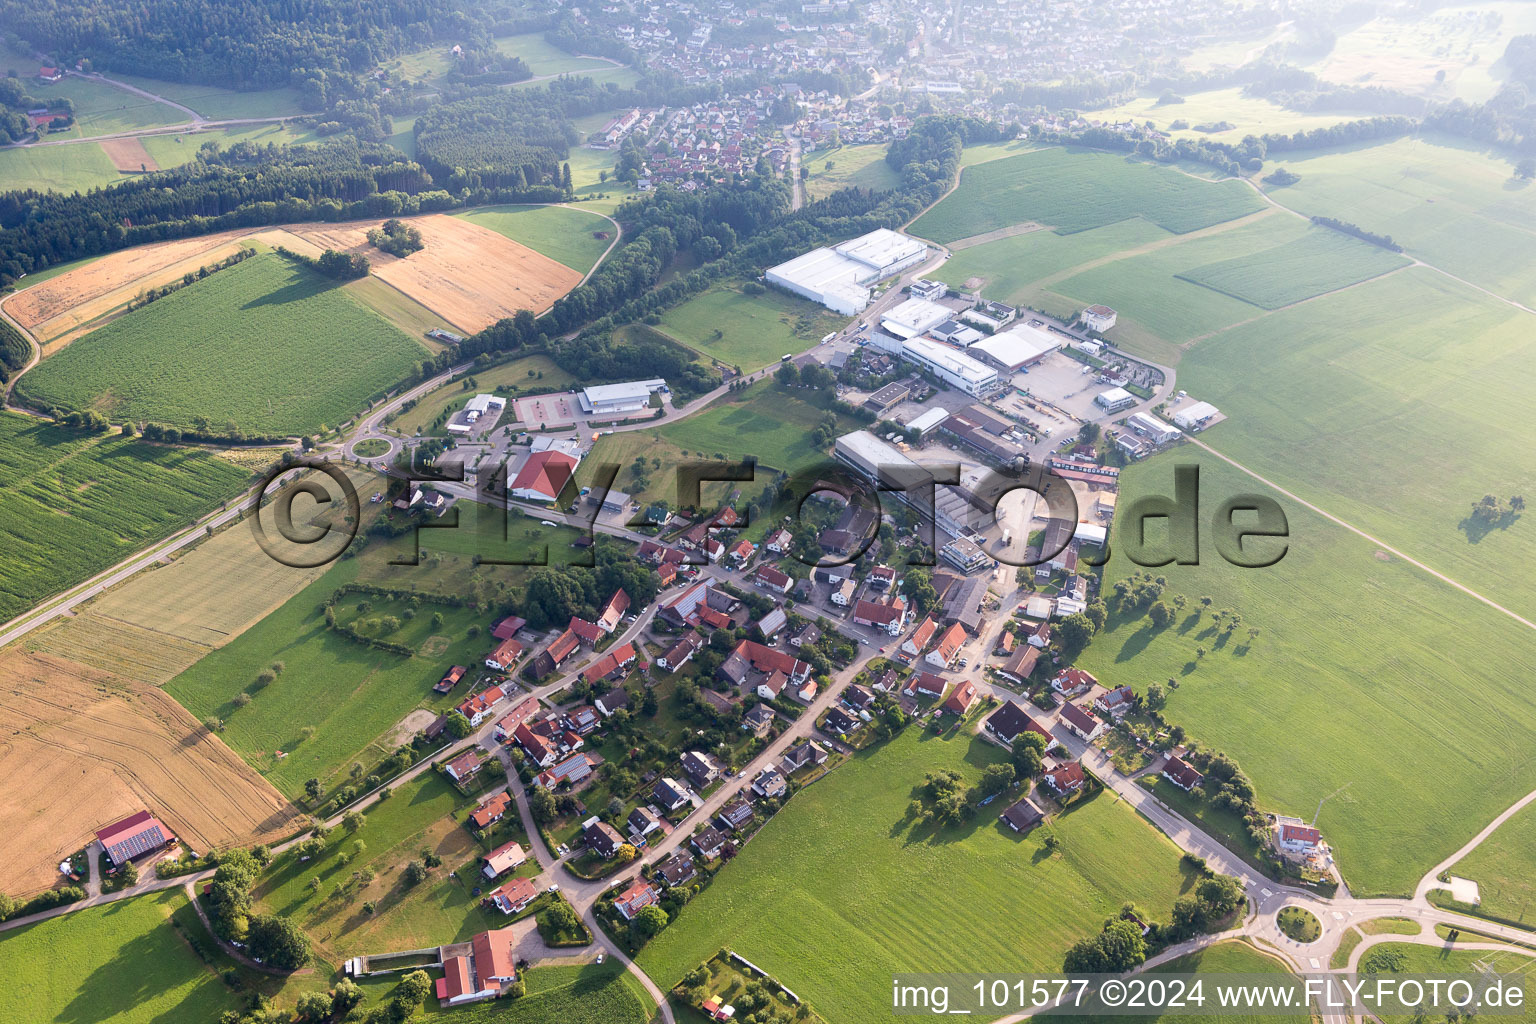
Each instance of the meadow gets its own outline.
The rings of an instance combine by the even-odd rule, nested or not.
[[[76,125],[65,132],[50,133],[50,138],[88,138],[115,133],[182,123],[192,120],[185,113],[169,105],[120,89],[99,81],[71,75],[56,83],[28,82],[28,89],[40,100],[69,99],[74,105]]]
[[[659,985],[669,986],[724,945],[730,946],[803,996],[830,1021],[880,1021],[889,1015],[890,976],[901,971],[959,972],[989,970],[1006,963],[1021,971],[1055,972],[1069,944],[1094,931],[1127,900],[1164,919],[1174,900],[1193,881],[1182,873],[1177,849],[1110,794],[1101,794],[1022,838],[998,822],[1002,799],[956,829],[913,825],[906,808],[926,772],[954,769],[973,782],[1005,752],[968,734],[942,739],[911,729],[890,743],[860,753],[816,785],[796,796],[733,861],[729,868],[636,958]],[[1061,839],[1055,854],[1044,846],[1047,833]]]
[[[408,436],[426,431],[443,413],[455,411],[477,393],[492,392],[499,388],[517,389],[525,393],[567,390],[576,382],[546,355],[533,355],[516,359],[475,372],[463,381],[452,382],[424,396],[410,409],[402,412],[388,425],[393,429]],[[512,421],[504,415],[504,422]],[[473,383],[466,387],[466,380]]]
[[[541,32],[498,37],[493,41],[500,52],[521,58],[529,67],[534,77],[600,71],[613,68],[613,63],[601,58],[573,55],[547,42]]]
[[[1443,946],[1408,943],[1383,943],[1363,953],[1359,966],[1360,973],[1392,973],[1422,977],[1477,976],[1488,968],[1515,981],[1520,981],[1527,992],[1531,988],[1536,965],[1529,954],[1514,950],[1494,951],[1447,948]],[[1392,1014],[1384,1013],[1377,1018],[1384,1024],[1411,1024],[1425,1016],[1406,1013]],[[1506,1014],[1506,1019],[1513,1021],[1530,1021],[1536,1014],[1528,1005],[1522,1011]]]
[[[1245,941],[1227,940],[1172,960],[1151,970],[1152,974],[1210,974],[1281,975],[1289,973],[1279,961]],[[1299,1012],[1288,1017],[1276,1014],[1244,1014],[1227,1011],[1219,1014],[1202,1014],[1187,1012],[1171,1012],[1155,1016],[1116,1015],[1112,1016],[1074,1015],[1074,1019],[1085,1024],[1153,1024],[1209,1024],[1214,1021],[1233,1024],[1257,1024],[1269,1021],[1287,1021],[1291,1024],[1306,1024],[1312,1019],[1309,1014]],[[1214,994],[1208,991],[1204,994],[1209,998]]]
[[[423,1015],[426,1020],[441,1019],[452,1024],[545,1024],[554,1020],[564,1024],[648,1024],[654,1011],[651,999],[621,964],[611,959],[601,965],[591,963],[571,966],[541,965],[528,970],[525,976],[526,996],[510,1003],[494,1002],[442,1010],[429,998]]]
[[[854,422],[834,415],[794,392],[785,392],[769,379],[745,391],[720,399],[703,411],[660,428],[661,436],[668,442],[701,455],[737,459],[755,456],[761,466],[796,473],[831,458],[814,444],[811,435],[821,420],[831,414],[837,421],[837,434],[856,429]]]
[[[665,334],[708,357],[750,373],[778,361],[785,353],[798,353],[832,331],[841,329],[849,320],[800,297],[769,289],[760,294],[746,294],[739,284],[722,284],[711,288],[692,299],[665,312],[658,327]]]
[[[216,142],[222,150],[245,140],[260,145],[272,144],[279,145],[304,144],[318,141],[322,137],[309,130],[280,123],[267,123],[196,132],[148,136],[141,139],[142,144],[163,170],[189,162],[196,157],[200,148],[208,142]]]
[[[244,998],[229,990],[169,923],[173,914],[188,903],[180,888],[75,912],[0,935],[0,955],[10,967],[9,991],[0,1019],[7,1022],[88,1021],[97,1024],[156,1024],[167,1020],[213,1021],[223,1012],[244,1006]]]
[[[1427,135],[1366,147],[1352,146],[1288,156],[1277,162],[1301,176],[1299,183],[1266,191],[1277,202],[1305,214],[1332,216],[1390,236],[1413,256],[1513,300],[1536,306],[1536,269],[1527,256],[1536,237],[1536,184],[1514,177],[1514,159],[1492,155],[1483,148],[1441,136]]]
[[[456,216],[496,232],[582,273],[589,271],[599,260],[612,242],[617,230],[610,221],[592,213],[559,206],[504,205],[470,210]]]
[[[823,198],[843,188],[860,187],[878,190],[889,190],[900,185],[900,174],[885,161],[886,145],[878,143],[842,146],[802,154],[802,166],[809,170],[810,176],[804,186],[807,198],[811,200]],[[829,162],[833,165],[830,170],[826,166]]]
[[[981,290],[986,297],[1016,305],[1028,302],[1033,296],[1031,284],[1069,268],[1175,237],[1157,226],[1137,217],[1117,223],[1064,235],[1041,228],[954,250],[954,255],[928,276],[963,291]]]
[[[295,435],[344,420],[373,395],[408,375],[426,349],[351,298],[331,280],[274,254],[260,254],[106,324],[53,355],[17,382],[17,394],[40,405],[97,410],[112,418],[165,422],[188,428],[197,416],[206,416],[218,428],[231,421],[246,432]]]
[[[1138,162],[1119,155],[1075,149],[1052,148],[965,167],[958,188],[909,226],[912,234],[946,243],[1029,221],[1044,224],[1065,235],[1139,216],[1171,232],[1182,234],[1262,210],[1263,203],[1247,185],[1233,179],[1215,183],[1196,180],[1169,168]]]
[[[1478,882],[1481,902],[1479,914],[1528,927],[1536,907],[1536,818],[1536,806],[1529,805],[1509,819],[1469,854],[1450,869],[1451,873]]]
[[[66,429],[9,412],[0,414],[0,533],[7,555],[0,563],[0,621],[11,618],[44,599],[89,577],[211,511],[243,489],[249,474],[203,452],[166,448],[116,436],[87,438]]]
[[[1257,252],[1196,267],[1175,276],[1266,309],[1275,309],[1377,277],[1410,264],[1405,257],[1324,227],[1313,227],[1297,238]]]
[[[192,109],[208,120],[293,116],[305,114],[299,89],[288,87],[244,92],[209,85],[163,81],[112,72],[111,77]],[[173,110],[176,122],[187,120],[184,114]],[[118,95],[133,98],[132,94],[115,90]]]
[[[1536,784],[1536,767],[1523,754],[1536,740],[1536,716],[1522,696],[1525,628],[1341,528],[1263,488],[1251,478],[1189,447],[1174,455],[1127,467],[1121,477],[1122,509],[1141,494],[1171,494],[1174,464],[1199,465],[1203,517],[1227,497],[1257,492],[1279,499],[1290,524],[1285,557],[1268,569],[1238,569],[1220,558],[1206,534],[1199,566],[1166,565],[1155,570],[1189,605],[1167,629],[1154,630],[1146,617],[1112,618],[1077,661],[1110,685],[1174,679],[1165,714],[1205,748],[1231,754],[1254,780],[1261,808],[1312,818],[1324,798],[1318,823],[1352,892],[1357,896],[1409,894],[1420,876]],[[1209,615],[1195,615],[1202,595],[1242,616],[1241,628],[1231,635],[1218,633]],[[1107,584],[1136,569],[1121,553],[1104,570]],[[1402,766],[1429,758],[1433,771],[1404,771]],[[1123,534],[1131,518],[1122,512],[1116,526]]]
[[[1133,121],[1139,125],[1149,120],[1174,137],[1236,143],[1248,134],[1291,133],[1327,127],[1341,122],[1372,116],[1367,110],[1314,113],[1292,110],[1264,98],[1246,95],[1241,87],[1183,93],[1184,103],[1160,104],[1161,91],[1095,113],[1095,117],[1110,121]],[[1220,132],[1198,132],[1192,126],[1198,124],[1215,124],[1225,121],[1234,127]],[[1174,120],[1186,121],[1191,127],[1171,129]]]
[[[328,784],[417,707],[440,711],[464,698],[432,694],[431,687],[451,664],[473,665],[484,652],[485,639],[468,639],[467,628],[480,620],[471,611],[424,603],[415,617],[386,639],[418,648],[412,657],[366,646],[326,628],[321,604],[358,572],[359,560],[343,560],[271,614],[167,683],[164,689],[201,721],[214,716],[225,721],[222,739],[288,797],[298,799],[308,778],[317,777]],[[258,689],[252,683],[275,660],[286,666],[275,682]],[[433,612],[442,612],[446,623],[440,630],[429,623]],[[235,699],[246,692],[254,699],[240,708]],[[431,636],[443,636],[448,642],[426,643]]]
[[[44,191],[72,192],[83,191],[121,179],[122,175],[113,165],[99,145],[91,143],[38,147],[0,147],[0,179],[9,188],[32,188]]]

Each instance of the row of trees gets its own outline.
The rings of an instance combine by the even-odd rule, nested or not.
[[[222,855],[207,894],[210,919],[216,933],[225,940],[244,943],[247,953],[259,961],[282,970],[296,970],[309,963],[310,951],[308,939],[300,928],[283,916],[254,914],[252,890],[262,870],[270,863],[271,855],[265,846],[250,850],[234,850]]]

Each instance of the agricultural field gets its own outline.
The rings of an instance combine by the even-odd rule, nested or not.
[[[17,382],[17,394],[34,403],[100,411],[110,418],[155,421],[188,427],[201,415],[219,427],[230,421],[246,432],[297,435],[346,418],[373,395],[409,374],[425,350],[321,275],[274,254],[261,254],[106,324],[54,354]],[[322,375],[310,371],[317,358],[329,368]]]
[[[468,639],[467,628],[479,620],[472,611],[423,602],[413,620],[404,621],[398,630],[382,638],[416,648],[412,657],[376,649],[327,629],[320,606],[358,572],[359,560],[349,559],[339,563],[267,617],[166,684],[165,690],[200,720],[212,717],[224,720],[223,741],[287,796],[298,797],[310,776],[328,783],[418,707],[439,710],[463,699],[431,694],[431,687],[451,664],[473,664],[484,653],[485,639]],[[275,661],[283,661],[284,670],[273,683],[258,688],[255,678]],[[435,612],[441,612],[445,624],[439,628],[430,621]],[[245,707],[236,702],[242,693],[253,697]],[[374,600],[379,610],[391,602]],[[338,620],[350,618],[338,607]]]
[[[168,134],[142,137],[141,143],[162,170],[188,163],[196,157],[200,148],[209,142],[217,143],[221,149],[226,149],[238,143],[247,141],[260,145],[272,144],[277,145],[303,144],[319,141],[322,137],[307,129],[279,123],[266,123],[187,133]]]
[[[771,289],[751,296],[735,284],[720,284],[664,313],[658,326],[663,333],[710,358],[751,373],[779,360],[784,354],[801,352],[831,331],[840,330],[849,320],[807,300]]]
[[[27,417],[0,412],[0,536],[8,555],[0,564],[0,622],[13,617],[50,595],[72,586],[202,516],[241,492],[250,475],[203,452],[167,448],[117,436],[89,437]]]
[[[223,1012],[243,1008],[245,997],[231,991],[172,926],[172,915],[188,901],[179,888],[87,909],[0,935],[0,953],[11,967],[11,984],[1,1019],[8,1021],[89,1021],[93,1024],[156,1024],[167,1020],[213,1021]]]
[[[498,37],[493,41],[500,52],[521,58],[529,67],[534,77],[601,71],[615,67],[613,62],[602,57],[573,55],[545,41],[543,32]]]
[[[99,145],[83,143],[57,146],[0,147],[0,180],[8,188],[68,192],[83,191],[118,180],[122,177]]]
[[[786,393],[771,381],[763,381],[746,391],[719,400],[705,410],[660,428],[662,437],[670,443],[701,456],[740,459],[755,455],[760,465],[793,473],[830,459],[823,449],[815,445],[811,436],[819,422],[830,415],[836,423],[835,431],[840,434],[856,428],[854,423],[829,412],[794,393]]]
[[[1178,277],[1267,309],[1279,308],[1388,273],[1409,264],[1404,257],[1330,229],[1315,226],[1298,238],[1261,251],[1205,265],[1180,273]]]
[[[1319,823],[1355,896],[1411,894],[1419,877],[1536,784],[1536,769],[1522,753],[1536,740],[1536,716],[1520,696],[1525,629],[1359,537],[1272,493],[1225,464],[1185,447],[1176,461],[1200,465],[1202,516],[1227,497],[1260,491],[1278,497],[1288,517],[1290,535],[1284,557],[1269,569],[1237,569],[1218,556],[1206,536],[1199,566],[1168,565],[1155,570],[1168,579],[1168,592],[1189,602],[1167,629],[1153,630],[1145,616],[1126,620],[1114,615],[1077,662],[1109,684],[1175,678],[1165,714],[1205,748],[1226,751],[1254,780],[1261,808],[1312,817],[1324,796]],[[1142,494],[1172,494],[1172,459],[1158,459],[1128,467],[1121,477],[1122,503]],[[1203,595],[1242,616],[1234,634],[1219,633],[1210,616],[1194,614]],[[1436,771],[1405,776],[1397,766],[1420,751],[1435,751]],[[1121,556],[1105,569],[1107,585],[1134,570]],[[1306,737],[1307,757],[1296,757],[1297,737]],[[1434,831],[1420,827],[1426,819],[1441,823]]]
[[[296,809],[163,691],[49,654],[28,653],[19,649],[0,655],[0,712],[11,726],[0,748],[0,809],[8,826],[0,836],[0,890],[19,895],[38,891],[57,881],[57,863],[89,842],[94,829],[149,806],[187,844],[197,851],[281,840],[293,831]],[[90,794],[88,807],[58,797],[63,793]]]
[[[194,110],[207,120],[297,116],[305,114],[299,89],[289,87],[243,92],[202,84],[171,82],[112,72],[109,77],[129,84]],[[180,111],[172,111],[178,115],[174,121],[189,120]],[[114,90],[125,97],[138,99],[131,94]]]
[[[50,133],[49,138],[90,138],[104,135],[189,122],[191,118],[184,112],[172,106],[112,86],[104,82],[70,74],[59,82],[49,83],[33,80],[28,82],[27,89],[40,100],[49,101],[65,97],[73,102],[76,124],[65,132]]]
[[[1210,446],[1521,614],[1536,615],[1536,589],[1521,567],[1536,555],[1536,540],[1525,513],[1513,511],[1501,521],[1483,524],[1470,518],[1472,504],[1490,493],[1503,501],[1524,494],[1536,464],[1536,453],[1521,445],[1505,445],[1494,458],[1467,457],[1504,433],[1526,410],[1525,381],[1536,367],[1529,315],[1424,268],[1411,268],[1299,307],[1273,313],[1198,343],[1181,362],[1179,386],[1217,404],[1230,419],[1204,436]],[[1252,373],[1255,364],[1267,368],[1261,378]]]
[[[1411,255],[1500,295],[1528,305],[1536,305],[1536,270],[1527,256],[1536,237],[1536,184],[1515,178],[1513,159],[1492,156],[1483,148],[1449,138],[1430,135],[1360,148],[1344,147],[1280,161],[1302,179],[1293,185],[1266,189],[1273,200],[1307,215],[1324,215],[1355,223],[1369,231],[1389,235]]]
[[[445,427],[439,432],[432,427],[440,418],[455,412],[477,393],[489,392],[534,394],[567,390],[575,385],[575,379],[557,366],[548,356],[540,354],[523,357],[482,370],[477,370],[463,381],[452,382],[422,397],[411,409],[402,412],[388,425],[394,430],[408,436],[431,432],[445,433],[446,417],[442,421]],[[503,422],[513,422],[504,415]]]
[[[612,222],[595,214],[559,206],[506,205],[479,208],[454,215],[458,218],[495,232],[582,274],[586,273],[594,267],[612,242],[617,230]]]
[[[546,1024],[552,1020],[564,1024],[647,1024],[655,1011],[649,995],[621,964],[611,959],[604,964],[589,963],[569,966],[546,964],[531,968],[525,976],[527,989],[524,997],[510,1003],[487,1003],[451,1009],[440,1009],[434,1000],[428,999],[423,1019],[430,1021],[440,1019],[447,1024]]]
[[[734,860],[730,868],[639,954],[638,961],[659,984],[668,987],[724,945],[753,961],[815,1005],[829,1021],[877,1021],[889,1016],[890,975],[907,969],[940,972],[982,971],[1007,962],[1022,971],[1055,972],[1069,944],[1098,929],[1105,917],[1130,900],[1162,918],[1191,879],[1182,874],[1177,849],[1110,794],[1100,794],[1025,837],[1015,836],[990,809],[958,828],[938,832],[911,823],[906,808],[926,772],[954,769],[971,781],[1005,753],[970,735],[941,739],[910,729],[888,744],[860,753],[817,785],[797,795]],[[1044,845],[1046,833],[1060,837],[1060,851],[1051,854]]]
[[[1263,204],[1247,185],[1235,180],[1212,183],[1196,180],[1169,168],[1138,162],[1119,155],[1054,147],[966,167],[956,190],[910,225],[911,233],[946,244],[1032,220],[1066,235],[1139,216],[1179,235],[1262,210]]]
[[[1186,138],[1197,141],[1238,142],[1248,134],[1293,133],[1327,127],[1346,121],[1373,116],[1368,110],[1313,113],[1292,110],[1264,98],[1246,95],[1241,86],[1183,94],[1184,102],[1165,104],[1159,102],[1160,94],[1142,96],[1118,106],[1095,112],[1094,116],[1109,121],[1133,121],[1138,125],[1150,120],[1161,130],[1169,132],[1175,139]],[[1195,130],[1194,125],[1214,125],[1222,122],[1230,123],[1232,128],[1217,133]],[[1173,121],[1184,121],[1191,127],[1171,128]]]
[[[1536,913],[1536,805],[1529,805],[1510,818],[1466,857],[1451,868],[1451,874],[1478,882],[1481,902],[1479,914],[1526,927]]]
[[[888,190],[900,185],[900,175],[884,160],[887,147],[883,144],[865,144],[839,147],[802,154],[802,166],[809,170],[810,176],[805,185],[807,198],[813,200],[823,198],[843,188],[860,187],[878,190]],[[826,166],[829,162],[833,165],[829,171]]]

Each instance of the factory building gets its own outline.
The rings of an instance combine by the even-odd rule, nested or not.
[[[902,339],[909,339],[925,333],[949,320],[954,312],[943,305],[925,299],[913,298],[898,305],[883,316],[881,322],[882,329],[892,335]]]
[[[771,268],[764,275],[768,282],[823,305],[834,312],[851,316],[862,312],[869,302],[870,286],[923,262],[930,251],[925,243],[889,229],[878,229],[835,246],[819,248]]]
[[[648,409],[651,394],[665,388],[665,381],[661,379],[594,386],[585,388],[580,393],[581,409],[590,416],[620,415]]]
[[[901,351],[902,358],[914,363],[936,376],[947,385],[977,398],[998,382],[998,372],[963,353],[928,338],[914,337],[903,343]]]
[[[1026,366],[1032,365],[1060,347],[1060,341],[1046,329],[1029,324],[1021,324],[1006,331],[991,336],[969,346],[967,353],[1005,372],[1013,373]]]

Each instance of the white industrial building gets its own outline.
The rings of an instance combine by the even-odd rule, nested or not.
[[[931,300],[938,300],[944,298],[948,291],[948,286],[942,282],[925,279],[919,279],[911,284],[909,291],[913,297]]]
[[[835,246],[819,248],[771,268],[764,275],[768,282],[819,303],[838,313],[851,316],[863,311],[870,299],[870,286],[920,263],[928,257],[928,247],[925,243],[889,229],[878,229]]]
[[[505,406],[505,399],[491,394],[478,394],[467,402],[460,414],[454,417],[447,427],[450,434],[469,434],[474,426],[484,415],[493,410],[500,412]]]
[[[886,332],[903,339],[909,339],[925,333],[949,320],[953,315],[953,311],[942,305],[922,298],[912,298],[903,302],[892,309],[882,317],[881,326]]]
[[[1212,418],[1218,414],[1219,410],[1208,402],[1200,401],[1173,413],[1172,418],[1177,425],[1187,430],[1193,430],[1202,427]]]
[[[1082,311],[1079,318],[1089,329],[1101,333],[1108,331],[1116,325],[1117,319],[1117,314],[1115,310],[1103,305],[1091,305]]]
[[[1056,336],[1047,330],[1027,324],[1020,324],[1008,330],[972,344],[967,351],[1006,372],[1014,372],[1023,367],[1034,363],[1061,346]]]
[[[927,338],[915,337],[904,342],[901,351],[902,358],[914,363],[933,374],[946,384],[977,398],[989,388],[997,384],[998,378],[996,371],[959,351]]]
[[[1137,404],[1138,398],[1123,387],[1115,387],[1106,390],[1095,397],[1094,403],[1108,413],[1114,413]]]
[[[664,379],[651,380],[592,386],[583,389],[579,397],[582,410],[590,416],[600,416],[624,414],[642,410],[648,407],[651,394],[666,387]]]
[[[905,425],[908,430],[914,432],[920,437],[924,436],[942,424],[949,416],[949,412],[942,408],[933,408],[916,416],[908,421]]]
[[[921,472],[917,464],[893,446],[867,431],[857,431],[838,437],[834,443],[834,457],[869,479],[879,481],[881,469],[914,473]]]
[[[1146,413],[1138,412],[1129,417],[1126,425],[1136,433],[1159,445],[1165,444],[1180,437],[1181,433],[1178,429]]]

